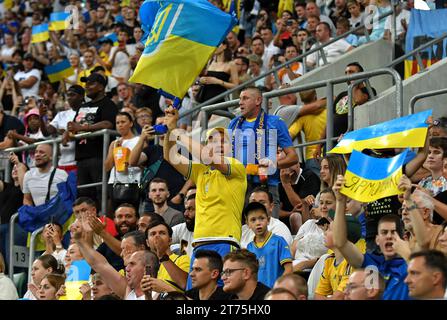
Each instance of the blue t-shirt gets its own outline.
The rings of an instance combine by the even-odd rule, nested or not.
[[[283,237],[271,233],[269,238],[264,243],[262,247],[257,247],[253,240],[248,244],[247,249],[248,250],[256,255],[259,263],[258,281],[269,287],[273,287],[275,280],[283,274],[284,270],[283,263],[292,262],[292,258],[288,244]]]
[[[365,268],[372,265],[377,267],[379,272],[384,278],[386,283],[386,287],[382,299],[385,300],[410,300],[409,297],[408,286],[404,282],[407,275],[407,264],[405,260],[401,258],[396,258],[389,260],[385,260],[384,255],[378,255],[367,253],[364,256],[364,260],[361,268]]]
[[[365,212],[363,211],[357,216],[357,220],[358,220],[361,226],[361,238],[366,239],[366,219]]]
[[[292,140],[288,132],[286,124],[279,116],[271,115],[267,115],[267,126],[263,128],[268,130],[263,132],[263,140],[267,135],[267,147],[265,148],[265,140],[261,143],[263,147],[261,154],[261,158],[268,158],[276,164],[276,153],[278,147],[285,148],[293,146]],[[244,164],[245,167],[248,163],[255,163],[256,147],[256,141],[254,131],[255,121],[249,122],[244,120],[240,128],[235,128],[240,118],[239,116],[231,121],[228,127],[231,131],[233,128],[242,130],[236,132],[234,142],[236,146],[234,157]],[[269,185],[277,186],[280,182],[279,169],[274,172],[269,174],[268,181]],[[256,174],[250,182],[259,184],[260,182],[258,177]],[[230,137],[234,135],[230,130]]]

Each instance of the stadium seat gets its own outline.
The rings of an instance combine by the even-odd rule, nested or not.
[[[24,272],[20,272],[22,273],[15,273],[13,276],[13,282],[17,289],[17,290],[19,297],[23,297],[27,290],[27,274]]]

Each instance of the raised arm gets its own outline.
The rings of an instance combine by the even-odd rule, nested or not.
[[[338,175],[335,183],[333,187],[334,192],[336,197],[336,211],[334,220],[333,225],[333,234],[334,244],[336,248],[340,250],[344,257],[351,266],[355,268],[359,268],[362,266],[364,259],[362,252],[351,242],[347,238],[347,227],[345,215],[346,205],[346,196],[340,193],[340,190],[345,182],[343,175]]]

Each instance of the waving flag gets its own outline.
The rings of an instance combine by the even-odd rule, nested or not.
[[[236,23],[236,18],[224,12],[205,0],[169,0],[167,1],[157,1],[160,6],[158,10],[150,33],[145,44],[146,46],[133,75],[129,81],[144,84],[169,93],[179,98],[183,98],[187,91],[225,37]],[[157,0],[146,0],[146,2],[154,2]]]
[[[84,283],[88,283],[91,271],[91,267],[86,260],[76,260],[78,261],[73,261],[68,270],[66,281],[65,279],[66,294],[65,296],[61,296],[59,300],[82,300],[82,295],[79,290],[79,289]]]
[[[341,193],[355,200],[362,202],[371,202],[384,197],[395,195],[401,193],[397,187],[399,181],[402,175],[402,167],[407,156],[408,149],[396,156],[391,158],[376,158],[368,156],[360,152],[353,150],[345,175],[346,182],[342,188]]]
[[[116,34],[117,33],[111,33],[106,35],[100,39],[99,38],[99,42],[103,39],[108,39],[112,40],[113,44],[113,46],[118,46],[119,42],[118,43],[118,38]]]
[[[362,150],[367,148],[374,149],[417,147],[422,147],[425,142],[428,126],[426,122],[428,117],[432,115],[432,110],[427,110],[413,115],[410,115],[350,132],[344,135],[342,139],[329,153],[336,153],[343,154],[350,153],[354,150]]]
[[[45,41],[49,40],[49,27],[47,23],[43,24],[42,24],[35,26],[32,27],[32,43],[44,42]]]
[[[57,82],[62,80],[74,74],[74,70],[67,58],[66,59],[62,61],[53,65],[46,66],[44,69],[51,83]]]
[[[68,19],[70,15],[69,13],[63,12],[54,12],[56,13],[51,13],[50,18],[49,30],[54,31],[64,30],[68,28]]]

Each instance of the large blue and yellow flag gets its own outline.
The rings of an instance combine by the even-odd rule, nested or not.
[[[205,0],[168,0],[166,1],[157,1],[160,6],[156,14],[155,21],[145,44],[146,46],[133,75],[129,81],[144,84],[164,91],[179,98],[183,98],[187,91],[225,37],[236,23],[236,18],[224,12]],[[146,2],[154,2],[157,0],[146,0]]]
[[[51,13],[50,18],[49,30],[52,31],[66,30],[69,26],[69,21],[68,19],[70,15],[70,13],[66,12],[54,12],[56,13]]]
[[[43,23],[45,24],[42,24],[35,26],[32,27],[32,41],[30,42],[34,43],[43,42],[49,40],[49,27],[47,23]]]
[[[82,300],[82,295],[79,289],[84,283],[88,283],[91,271],[91,267],[86,260],[78,260],[72,262],[67,272],[67,277],[65,281],[65,285],[66,289],[65,288],[66,296],[61,296],[59,300]]]
[[[46,66],[44,69],[51,83],[57,82],[62,80],[74,74],[74,70],[70,63],[68,59],[66,59],[62,61],[53,65]]]
[[[334,153],[343,154],[350,153],[354,150],[373,149],[402,148],[413,147],[420,147],[424,146],[428,127],[427,118],[432,115],[432,109],[395,119],[364,128],[352,131],[344,135],[342,139],[329,153]]]
[[[374,158],[354,150],[351,155],[345,175],[346,182],[340,191],[343,194],[355,200],[362,202],[371,202],[384,197],[396,195],[402,193],[397,187],[402,174],[402,167],[407,156],[408,148],[403,153],[391,158]]]
[[[427,10],[420,10],[412,9],[410,21],[406,35],[405,50],[407,53],[428,42],[446,33],[447,33],[447,24],[441,21],[447,21],[447,9]],[[436,62],[446,57],[447,40],[445,37],[442,42],[432,47],[427,48],[421,52],[422,61],[425,67],[429,67]],[[405,79],[417,73],[420,69],[414,56],[410,56],[405,61]]]

